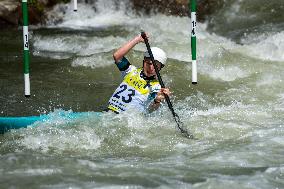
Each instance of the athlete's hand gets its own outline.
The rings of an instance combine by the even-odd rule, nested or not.
[[[137,43],[143,42],[144,44],[144,40],[141,34],[140,34],[134,38],[137,40]],[[149,34],[145,32],[147,40],[149,38]]]
[[[155,100],[156,103],[160,103],[160,102],[164,101],[165,97],[165,95],[169,96],[171,93],[169,89],[167,88],[160,88],[162,89],[158,92],[156,97]]]

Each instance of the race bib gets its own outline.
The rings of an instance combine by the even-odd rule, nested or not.
[[[132,106],[139,109],[143,111],[145,103],[147,100],[151,90],[152,90],[150,83],[148,83],[142,78],[140,76],[141,69],[136,69],[130,73],[125,76],[123,81],[115,91],[109,101],[109,105],[108,108],[116,112],[119,112],[124,111],[130,106]],[[156,84],[159,82],[151,82],[151,84]],[[157,91],[157,88],[153,89]]]

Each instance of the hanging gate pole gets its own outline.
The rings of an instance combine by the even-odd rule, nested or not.
[[[76,13],[77,9],[77,0],[73,0],[74,2],[74,7],[73,9]]]
[[[30,85],[29,68],[29,52],[28,27],[28,5],[27,0],[22,0],[22,5],[23,23],[23,36],[24,48],[23,55],[24,69],[24,73],[25,91],[25,97],[30,97]]]
[[[197,71],[196,54],[196,0],[190,0],[191,19],[191,44],[192,62],[192,84],[197,84]]]

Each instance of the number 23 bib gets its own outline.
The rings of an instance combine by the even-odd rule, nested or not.
[[[119,112],[124,111],[131,107],[136,107],[134,108],[138,109],[144,112],[145,104],[151,91],[150,89],[152,85],[159,85],[157,81],[152,81],[148,83],[147,82],[147,81],[140,77],[140,75],[141,69],[135,69],[135,70],[129,73],[125,76],[123,81],[115,91],[109,101],[109,105],[108,108],[116,112]]]

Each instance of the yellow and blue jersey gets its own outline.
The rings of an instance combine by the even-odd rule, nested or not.
[[[149,104],[155,97],[157,93],[161,88],[159,82],[153,77],[147,78],[143,73],[143,68],[137,68],[129,63],[129,62],[124,56],[121,61],[117,63],[117,65],[122,74],[123,80],[122,82],[115,91],[109,101],[108,109],[118,113],[133,108],[137,109],[143,112],[147,111],[147,108]]]

